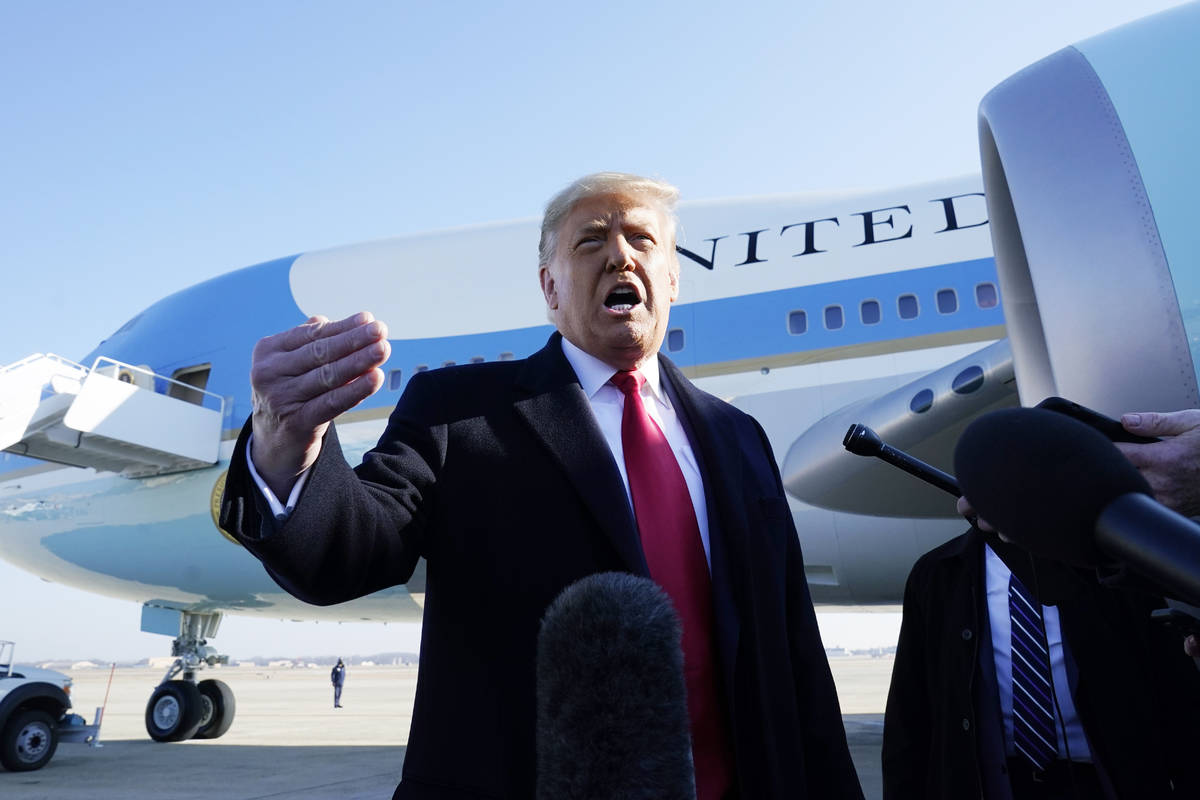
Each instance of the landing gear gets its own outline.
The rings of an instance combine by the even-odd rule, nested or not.
[[[186,680],[169,680],[159,685],[152,694],[146,708],[145,717],[146,730],[154,740],[162,742],[182,741],[193,737],[201,725],[202,719],[202,702],[200,692],[195,684]]]
[[[229,686],[220,680],[206,679],[197,685],[201,697],[202,711],[201,723],[193,738],[204,739],[215,739],[224,734],[232,724],[236,706],[233,693]]]
[[[236,706],[232,689],[222,681],[211,679],[196,682],[195,673],[205,667],[227,663],[229,657],[216,654],[215,649],[207,645],[207,637],[214,636],[220,621],[220,613],[179,612],[181,634],[173,641],[172,654],[176,658],[160,685],[154,690],[146,707],[145,724],[151,739],[162,742],[176,742],[192,738],[215,739],[229,730],[234,717]]]

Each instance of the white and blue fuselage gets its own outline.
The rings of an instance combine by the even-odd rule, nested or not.
[[[218,531],[212,513],[233,441],[250,412],[248,365],[256,339],[297,324],[314,313],[336,318],[366,309],[388,323],[392,348],[383,389],[338,422],[341,441],[352,464],[373,444],[411,374],[449,364],[523,357],[542,346],[551,332],[537,285],[535,220],[387,240],[284,258],[226,274],[163,299],[134,317],[81,361],[103,356],[168,376],[207,368],[206,390],[226,399],[220,459],[213,467],[138,479],[0,454],[0,556],[42,577],[115,597],[172,608],[322,619],[414,619],[419,613],[420,581],[328,610],[304,605],[277,588],[254,559]],[[778,457],[815,421],[853,401],[879,394],[956,359],[1003,335],[1003,322],[980,181],[967,178],[885,193],[782,197],[685,205],[680,210],[681,299],[672,310],[664,352],[701,386],[763,418]],[[864,517],[820,509],[795,499],[794,509],[817,601],[852,604],[898,601],[908,564],[924,549],[960,528],[956,521]]]

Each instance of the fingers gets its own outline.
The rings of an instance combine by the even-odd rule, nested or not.
[[[295,351],[317,340],[336,336],[369,324],[376,320],[370,312],[359,312],[346,318],[332,322],[322,315],[316,315],[309,318],[307,322],[294,328],[265,338],[260,344],[268,343],[273,350]]]
[[[269,380],[277,376],[298,376],[320,368],[387,339],[387,326],[366,312],[335,322],[329,322],[320,317],[311,317],[309,322],[279,334],[262,339],[255,346],[253,357],[254,366],[259,369],[264,379]]]
[[[1194,658],[1200,658],[1200,639],[1198,639],[1196,635],[1190,635],[1185,639],[1184,646],[1185,652],[1190,656]]]
[[[359,403],[383,385],[383,373],[379,368],[391,354],[386,325],[365,311],[334,322],[318,315],[290,330],[260,340],[254,349],[251,368],[255,434],[270,439],[273,446],[287,453],[312,450],[312,442],[319,440],[325,424]]]
[[[351,352],[332,361],[327,361],[310,370],[291,378],[289,385],[290,394],[276,398],[284,402],[298,402],[302,403],[343,386],[356,379],[376,369],[386,361],[390,354],[390,344],[385,340],[371,343],[362,348]]]
[[[281,406],[306,402],[329,390],[339,387],[381,365],[390,354],[386,325],[365,312],[336,322],[329,322],[320,317],[311,318],[309,322],[285,332],[261,340],[254,349],[251,371],[251,383],[256,393],[272,406]]]
[[[956,505],[956,509],[958,513],[969,521],[980,530],[986,532],[994,532],[995,530],[987,521],[980,518],[968,499],[964,496],[960,496],[957,501]]]
[[[1122,425],[1130,432],[1145,436],[1176,436],[1200,426],[1200,409],[1189,409],[1175,412],[1136,412],[1124,414],[1121,419]]]
[[[296,408],[289,414],[288,425],[298,430],[309,430],[318,428],[356,406],[382,387],[385,377],[382,369],[374,368],[330,390],[318,394]]]
[[[960,496],[957,501],[956,506],[957,513],[965,517],[970,517],[975,515],[975,510],[965,496]]]

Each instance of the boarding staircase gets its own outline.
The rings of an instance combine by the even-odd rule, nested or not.
[[[143,477],[209,467],[217,462],[227,402],[222,397],[140,367],[100,356],[90,368],[52,354],[36,354],[0,369],[0,450],[52,462],[116,472],[128,478]]]

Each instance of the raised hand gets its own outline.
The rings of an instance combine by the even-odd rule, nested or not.
[[[286,498],[297,477],[314,463],[320,451],[321,442],[330,422],[381,388],[385,376],[380,368],[390,354],[386,325],[365,311],[332,323],[323,316],[313,316],[305,324],[260,340],[254,348],[250,375],[253,401],[252,429],[254,437],[251,456],[256,470],[280,500]]]

